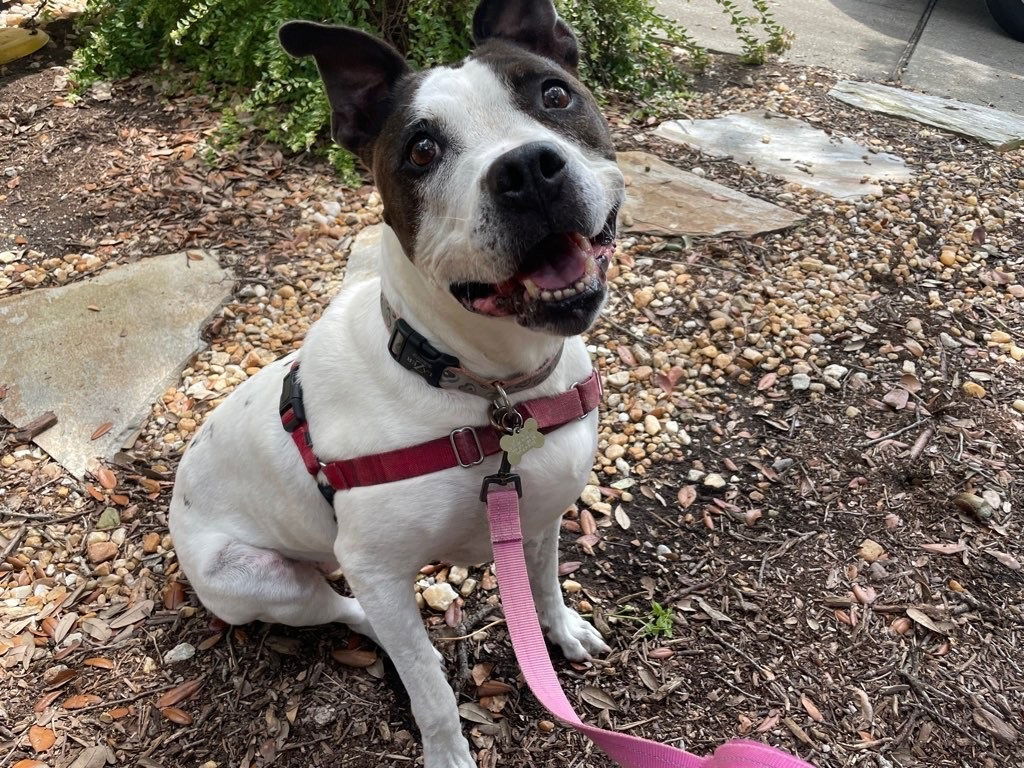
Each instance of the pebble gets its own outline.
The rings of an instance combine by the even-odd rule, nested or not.
[[[337,710],[334,706],[328,705],[322,705],[313,709],[312,714],[313,722],[320,727],[324,727],[336,721],[338,715]]]
[[[447,581],[456,586],[463,584],[468,577],[469,573],[467,568],[455,565],[449,569]]]
[[[711,473],[703,478],[703,484],[708,487],[715,489],[720,489],[726,486],[728,482],[719,474],[715,473]]]
[[[1017,399],[1013,401],[1012,406],[1013,409],[1018,412],[1024,414],[1024,399]]]
[[[626,451],[624,446],[617,444],[612,444],[605,449],[604,454],[607,459],[614,461],[624,456]]]
[[[469,596],[474,592],[479,582],[473,578],[467,578],[461,585],[459,592],[464,598]]]
[[[809,389],[811,382],[810,377],[804,373],[793,374],[790,380],[793,391],[801,391]]]
[[[987,393],[983,386],[973,381],[966,381],[962,386],[963,391],[970,397],[979,398],[985,397]]]
[[[823,371],[824,376],[829,377],[833,379],[840,380],[846,376],[849,371],[847,367],[837,364],[832,364],[825,367]]]
[[[591,507],[601,502],[602,498],[600,490],[597,486],[588,484],[584,488],[580,495],[581,501]]]
[[[446,582],[431,585],[422,591],[423,598],[427,605],[434,610],[440,612],[446,611],[449,607],[457,598],[458,594],[452,586]]]
[[[577,581],[570,579],[565,579],[562,584],[563,590],[567,593],[572,594],[582,592],[582,585]]]
[[[628,371],[620,371],[609,375],[608,375],[606,380],[608,385],[620,389],[628,385],[630,380],[630,375]]]
[[[115,558],[118,553],[118,549],[117,545],[109,541],[95,541],[87,546],[87,555],[90,562],[97,564],[109,561]]]
[[[874,563],[885,554],[885,549],[877,542],[871,539],[865,539],[860,546],[858,554],[864,560],[869,563]]]
[[[164,655],[163,660],[164,664],[172,664],[186,661],[194,657],[196,653],[196,648],[191,644],[186,642],[176,646]]]
[[[646,433],[653,436],[658,434],[661,430],[661,426],[657,418],[652,414],[647,414],[644,419],[644,428]]]

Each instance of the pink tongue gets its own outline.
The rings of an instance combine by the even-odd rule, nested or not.
[[[500,302],[497,295],[493,295],[478,299],[472,302],[473,309],[478,313],[488,315],[500,317],[509,315],[511,312],[506,305]]]
[[[564,250],[547,263],[525,277],[530,279],[542,290],[558,290],[572,285],[584,276],[587,263],[587,255],[575,242],[567,241]]]

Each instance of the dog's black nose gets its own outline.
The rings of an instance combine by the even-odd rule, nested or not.
[[[523,145],[502,155],[493,163],[486,176],[486,184],[496,201],[503,205],[522,210],[537,207],[543,208],[556,201],[562,193],[567,161],[560,149],[551,142],[538,141]]]

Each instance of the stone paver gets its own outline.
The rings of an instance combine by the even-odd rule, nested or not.
[[[379,272],[379,261],[381,242],[383,231],[383,225],[378,224],[367,227],[361,230],[352,243],[347,262],[345,281],[349,283],[377,276]]]
[[[922,94],[872,83],[840,81],[829,95],[855,107],[897,116],[976,138],[1004,152],[1024,146],[1024,117],[1006,112],[961,101]]]
[[[204,345],[199,336],[204,323],[230,295],[234,279],[209,253],[197,261],[181,253],[148,259],[101,273],[92,279],[57,288],[33,290],[0,302],[0,383],[8,388],[8,396],[0,402],[0,414],[19,427],[47,411],[54,411],[59,423],[34,441],[74,475],[81,478],[97,457],[111,457],[131,438],[149,413],[151,404],[177,377],[184,364]],[[91,436],[105,424],[112,425],[104,435],[92,441]]]
[[[671,165],[652,154],[643,152],[620,152],[617,159],[626,179],[627,203],[624,207],[621,219],[622,228],[629,232],[665,236],[693,235],[706,236],[734,233],[747,237],[760,233],[781,230],[801,222],[800,216],[783,208],[747,195]]]
[[[708,120],[677,120],[665,122],[654,132],[663,138],[696,148],[718,157],[730,157],[738,163],[749,163],[761,171],[841,199],[854,199],[865,195],[881,193],[880,180],[908,181],[913,174],[901,158],[885,153],[874,153],[852,140],[830,135],[800,120],[756,110]]]

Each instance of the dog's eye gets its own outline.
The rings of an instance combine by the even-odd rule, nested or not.
[[[560,82],[556,81],[549,81],[544,85],[543,96],[543,103],[545,108],[550,109],[564,109],[568,107],[573,99],[567,86]]]
[[[440,153],[440,149],[436,141],[427,135],[418,135],[411,143],[409,149],[409,160],[418,167],[425,168],[435,161]]]

